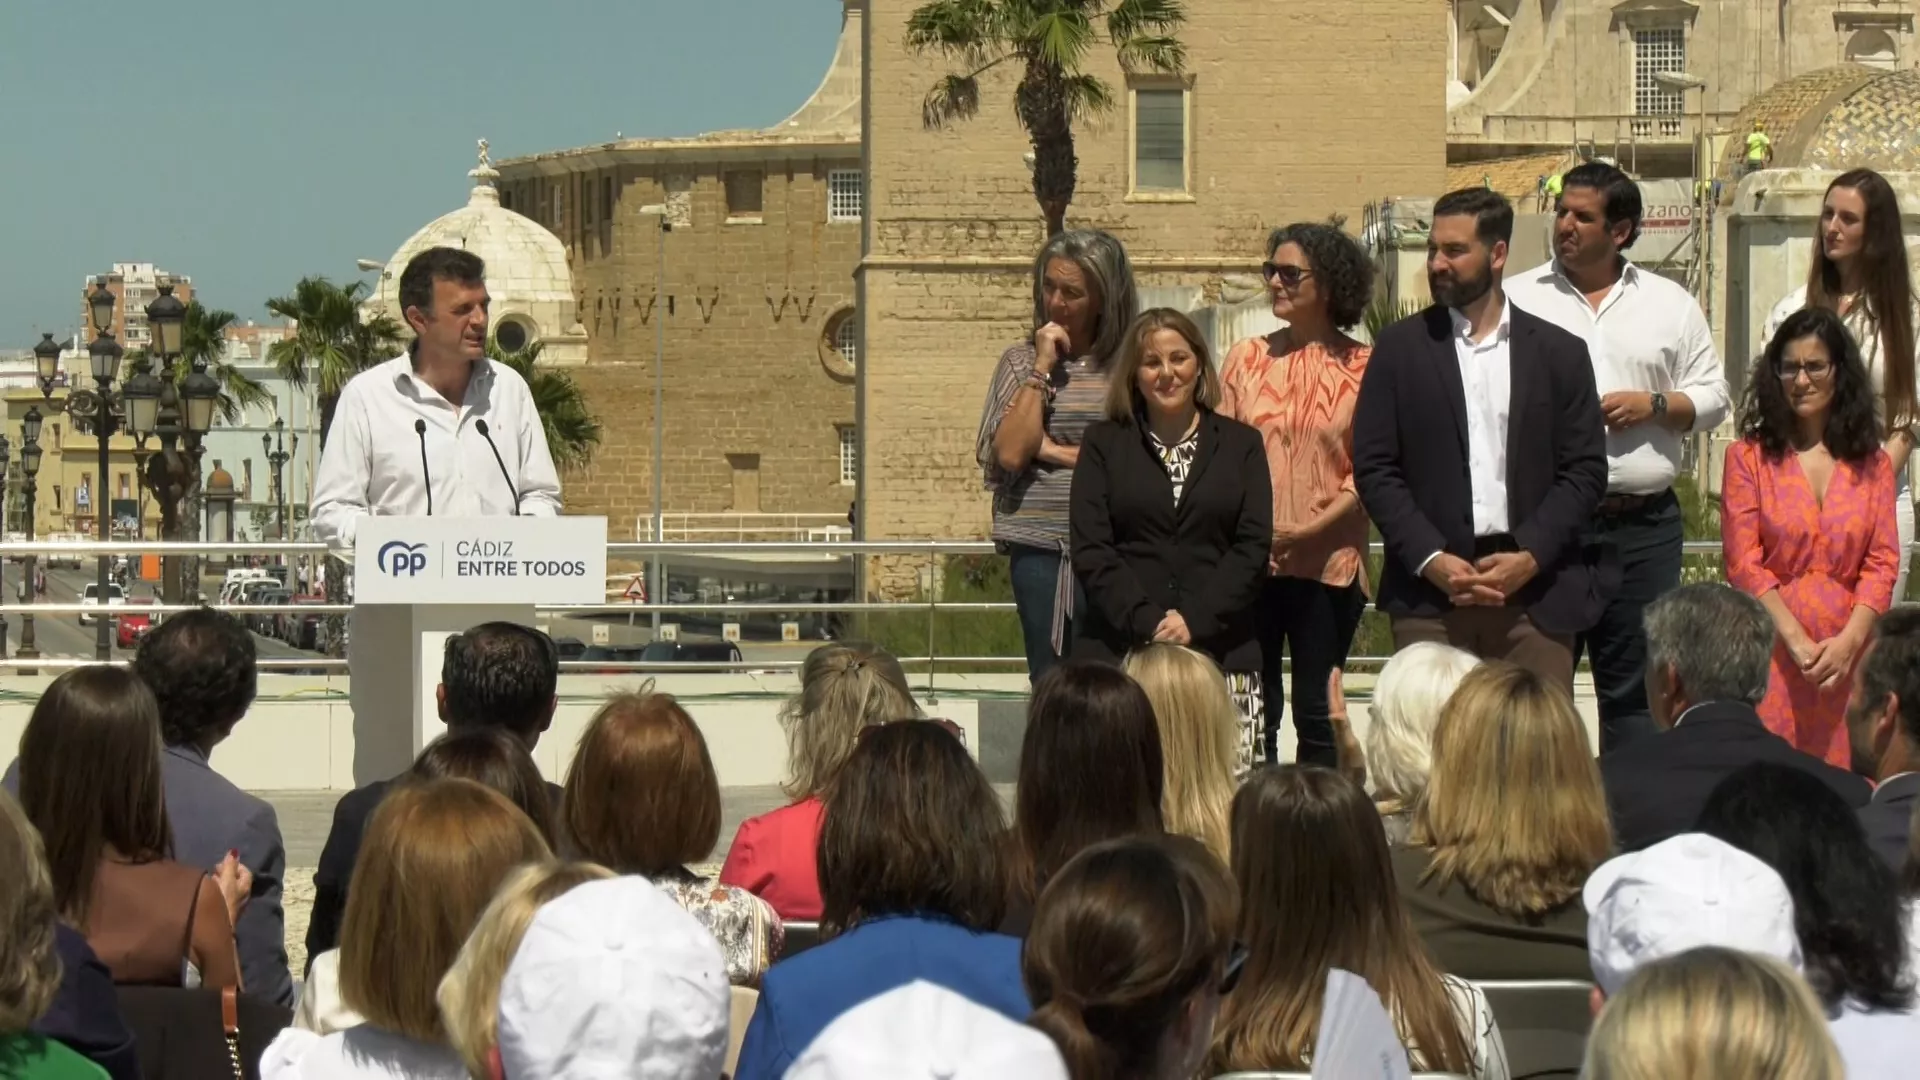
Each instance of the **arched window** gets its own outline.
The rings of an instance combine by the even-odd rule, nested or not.
[[[1847,60],[1883,70],[1894,70],[1898,63],[1898,46],[1894,38],[1884,30],[1871,28],[1857,30],[1849,39],[1846,50]]]
[[[836,326],[834,336],[834,347],[849,366],[857,369],[859,358],[858,325],[853,313],[849,312]]]

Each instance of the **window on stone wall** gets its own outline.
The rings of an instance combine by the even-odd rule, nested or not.
[[[1133,103],[1133,191],[1141,193],[1183,193],[1188,190],[1187,167],[1187,111],[1188,95],[1184,87],[1136,87],[1131,92]]]
[[[849,366],[857,369],[859,360],[859,342],[858,338],[859,328],[857,321],[850,312],[846,317],[842,318],[836,326],[834,336],[834,347]]]
[[[565,190],[560,184],[554,184],[552,192],[552,206],[551,229],[558,234],[564,234],[566,220],[565,213]]]
[[[1662,85],[1656,78],[1657,74],[1684,72],[1686,65],[1685,30],[1679,26],[1640,29],[1633,31],[1634,57],[1633,61],[1634,113],[1639,116],[1656,116],[1683,113],[1683,91]]]
[[[1884,70],[1893,70],[1898,66],[1899,56],[1898,46],[1893,36],[1883,30],[1869,27],[1857,30],[1849,37],[1846,49],[1846,57],[1848,61]]]
[[[726,455],[731,472],[732,502],[730,510],[735,513],[758,513],[760,509],[760,455],[756,453],[731,453]]]
[[[840,483],[844,485],[855,485],[858,479],[858,441],[856,429],[851,425],[838,425],[839,449]]]
[[[760,170],[739,170],[726,173],[724,179],[727,215],[730,220],[760,220],[763,212],[764,173]]]
[[[858,170],[832,170],[829,174],[829,210],[828,221],[833,222],[859,222],[863,216],[863,174]]]

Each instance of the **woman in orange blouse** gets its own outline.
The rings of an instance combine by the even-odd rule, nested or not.
[[[1890,606],[1899,563],[1895,502],[1895,469],[1880,443],[1879,402],[1858,349],[1838,314],[1811,307],[1786,318],[1752,376],[1740,421],[1742,440],[1727,449],[1723,485],[1723,551],[1729,583],[1761,600],[1778,630],[1768,685],[1758,711],[1769,729],[1801,750],[1843,769],[1851,766],[1845,712],[1852,672],[1878,614]]]
[[[1340,229],[1324,224],[1292,224],[1273,231],[1263,272],[1273,298],[1273,313],[1289,325],[1271,334],[1238,343],[1224,364],[1222,414],[1255,427],[1262,435],[1273,484],[1273,537],[1268,582],[1257,608],[1264,666],[1264,732],[1243,732],[1241,760],[1277,761],[1277,734],[1285,698],[1280,675],[1283,646],[1292,652],[1294,713],[1300,763],[1335,766],[1337,755],[1328,702],[1329,680],[1343,667],[1365,603],[1365,548],[1369,528],[1355,488],[1351,455],[1354,406],[1371,349],[1343,333],[1359,322],[1372,295],[1374,266],[1364,250]]]

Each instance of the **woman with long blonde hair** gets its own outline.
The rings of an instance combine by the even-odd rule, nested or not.
[[[874,725],[921,716],[898,661],[880,647],[863,641],[824,645],[810,652],[801,671],[801,688],[782,708],[779,719],[788,737],[788,778],[782,789],[793,803],[741,823],[719,876],[722,884],[744,889],[766,900],[784,920],[818,920],[822,913],[822,902],[815,853],[821,828],[824,791],[854,748],[862,731]]]
[[[1725,948],[1703,947],[1644,964],[1603,1008],[1588,1041],[1581,1076],[1590,1080],[1714,1080],[1735,1076],[1745,1080],[1840,1080],[1847,1075],[1816,998],[1806,983],[1780,960]]]
[[[1156,643],[1128,654],[1124,669],[1145,691],[1153,709],[1162,749],[1164,776],[1161,809],[1165,831],[1198,839],[1225,863],[1230,857],[1230,809],[1236,786],[1236,741],[1239,718],[1226,680],[1210,657],[1184,646]]]
[[[1409,846],[1394,853],[1395,874],[1416,926],[1445,971],[1468,979],[1588,978],[1590,970],[1581,888],[1594,869],[1612,855],[1613,839],[1604,795],[1588,736],[1570,698],[1558,684],[1517,665],[1495,661],[1467,673],[1446,703],[1435,731],[1433,761],[1426,791],[1415,808]]]

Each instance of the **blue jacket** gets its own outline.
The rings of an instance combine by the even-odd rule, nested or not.
[[[1032,1010],[1020,973],[1021,941],[1003,934],[972,931],[941,919],[901,916],[866,921],[842,935],[772,967],[764,977],[761,996],[745,1036],[735,1075],[736,1080],[779,1080],[799,1054],[841,1013],[878,995],[920,979],[937,984],[1022,1023]]]

